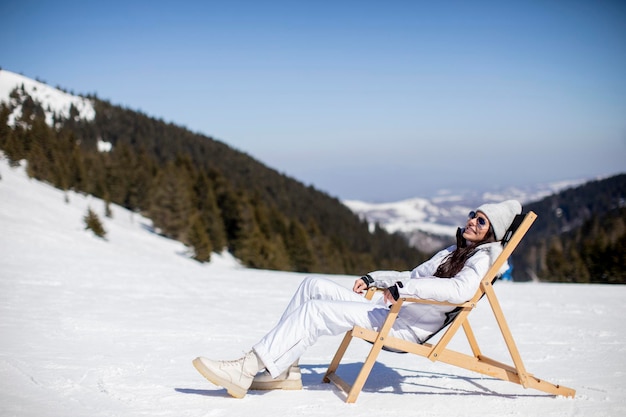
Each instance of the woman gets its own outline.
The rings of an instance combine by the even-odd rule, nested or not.
[[[301,389],[301,377],[297,362],[308,347],[314,344],[319,336],[342,334],[356,325],[374,330],[381,327],[388,313],[388,305],[393,304],[401,297],[410,297],[455,303],[464,303],[474,296],[484,275],[502,250],[500,241],[516,215],[522,213],[519,201],[509,200],[498,204],[483,204],[475,212],[471,212],[465,227],[457,237],[457,244],[441,251],[411,271],[374,271],[356,280],[352,290],[321,277],[308,277],[301,284],[277,325],[242,358],[232,361],[216,361],[200,357],[192,361],[195,367],[208,381],[225,388],[232,397],[243,398],[249,389]],[[453,307],[414,303],[403,306],[390,332],[392,336],[415,342],[421,342],[440,327]],[[385,289],[383,299],[378,301],[368,300],[361,295],[371,284]]]

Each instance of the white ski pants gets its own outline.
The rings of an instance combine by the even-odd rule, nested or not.
[[[339,335],[351,329],[356,325],[377,331],[382,325],[389,311],[387,307],[380,302],[367,300],[361,295],[330,280],[319,277],[307,277],[300,285],[277,325],[253,347],[254,350],[272,376],[277,377],[299,359],[308,347],[312,346],[321,335]],[[398,317],[389,335],[416,342],[417,338],[411,328]]]

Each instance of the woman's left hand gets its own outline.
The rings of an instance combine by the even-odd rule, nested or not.
[[[396,303],[396,301],[391,293],[389,289],[385,289],[383,295],[385,302],[392,305]]]

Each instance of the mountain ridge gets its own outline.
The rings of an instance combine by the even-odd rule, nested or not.
[[[485,202],[516,198],[529,208],[535,207],[540,220],[529,236],[529,250],[519,249],[516,263],[524,277],[571,282],[625,282],[622,259],[626,251],[625,174],[603,180],[592,180],[576,187],[582,180],[561,182],[535,186],[457,193],[447,192],[430,199],[417,198],[379,205],[350,201],[344,202],[282,174],[247,155],[211,138],[92,97],[85,99],[96,109],[93,120],[77,109],[84,101],[67,103],[73,96],[59,93],[60,100],[45,102],[51,96],[39,85],[34,89],[21,82],[9,92],[0,93],[0,146],[12,166],[26,160],[28,176],[51,183],[57,188],[89,194],[151,218],[153,231],[187,244],[196,260],[206,263],[212,254],[226,249],[248,267],[308,272],[361,274],[374,269],[406,270],[428,257],[428,253],[452,242],[452,231],[465,223],[467,212]],[[545,197],[537,202],[526,204],[529,199]],[[43,94],[44,103],[32,95]]]
[[[11,164],[20,164],[22,160],[28,161],[28,174],[64,190],[74,190],[93,195],[151,218],[157,231],[165,236],[179,240],[193,248],[195,259],[201,262],[210,260],[210,254],[226,248],[249,267],[307,272],[364,273],[378,265],[388,268],[405,268],[426,256],[407,244],[403,238],[380,230],[370,233],[366,224],[336,198],[278,172],[247,154],[212,138],[94,97],[87,98],[96,110],[94,119],[81,117],[75,105],[69,104],[69,118],[47,102],[31,97],[24,83],[18,83],[4,98],[0,106],[0,145]],[[6,78],[3,69],[0,78]]]
[[[525,204],[537,201],[566,189],[578,186],[590,180],[580,180],[560,181],[524,187],[505,187],[482,192],[469,190],[462,193],[451,193],[441,194],[431,198],[418,197],[389,203],[369,203],[357,200],[347,200],[343,202],[362,219],[368,222],[372,229],[376,223],[391,233],[400,233],[407,237],[410,243],[418,249],[427,252],[433,251],[452,241],[458,227],[464,225],[469,211],[474,210],[483,203],[492,203],[499,202],[509,199],[515,199]]]

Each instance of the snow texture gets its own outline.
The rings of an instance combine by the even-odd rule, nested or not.
[[[356,404],[344,404],[343,396],[333,385],[320,383],[323,374],[342,337],[324,337],[302,357],[303,391],[250,392],[244,399],[234,399],[202,378],[190,364],[196,355],[227,359],[239,357],[273,326],[304,275],[293,273],[246,269],[227,254],[215,254],[210,265],[192,261],[184,245],[155,235],[147,218],[112,205],[113,218],[104,217],[104,202],[93,197],[59,190],[27,177],[23,167],[11,168],[5,159],[0,161],[0,416],[96,417],[101,416],[378,416],[626,416],[626,329],[620,322],[625,313],[626,286],[499,282],[495,287],[528,371],[543,379],[577,389],[575,399],[558,397],[414,356],[383,352]],[[486,302],[469,316],[484,354],[511,363]],[[355,377],[370,345],[355,340],[338,372],[348,379]],[[83,218],[89,206],[99,215],[107,232],[106,241],[85,230]],[[337,282],[350,287],[355,277],[331,276]],[[466,343],[458,336],[451,346],[466,350]]]
[[[95,118],[95,110],[90,100],[79,96],[75,96],[24,76],[5,70],[0,70],[0,102],[11,103],[10,93],[15,89],[23,87],[25,91],[32,97],[34,101],[42,105],[46,118],[46,122],[49,126],[53,126],[53,121],[54,115],[60,116],[65,119],[70,119],[70,108],[73,106],[77,109],[79,119],[92,120]],[[13,113],[9,117],[9,125],[14,126],[15,120],[22,115],[22,111],[21,106],[17,106]]]

